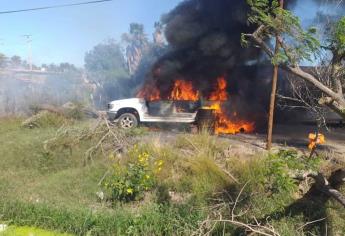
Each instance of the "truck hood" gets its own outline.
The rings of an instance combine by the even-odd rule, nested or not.
[[[131,103],[135,102],[133,103],[143,102],[144,100],[145,99],[137,98],[130,98],[126,99],[114,100],[109,103],[113,104],[117,103],[115,104],[127,103]]]
[[[145,100],[140,98],[131,98],[127,99],[116,100],[109,102],[108,107],[109,110],[111,110],[115,111],[122,108],[126,107],[133,108],[137,108],[138,106],[142,106],[142,104],[145,104]]]

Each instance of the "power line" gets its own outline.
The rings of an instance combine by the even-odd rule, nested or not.
[[[55,5],[42,7],[33,8],[25,9],[16,10],[6,11],[0,11],[0,14],[7,14],[23,12],[33,11],[44,10],[48,9],[59,8],[75,6],[91,4],[95,4],[100,3],[114,1],[112,0],[94,0],[96,1],[91,1],[83,2],[68,4]]]

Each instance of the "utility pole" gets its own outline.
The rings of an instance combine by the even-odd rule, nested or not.
[[[28,49],[28,56],[29,70],[32,71],[32,40],[31,36],[33,35],[23,35],[23,36],[26,40],[27,45]]]
[[[270,99],[270,100],[268,123],[267,143],[266,149],[269,150],[271,149],[272,145],[272,141],[273,125],[274,121],[275,101],[276,95],[278,76],[278,65],[274,65],[273,75],[272,82],[272,87]],[[276,35],[275,50],[275,54],[276,56],[279,51],[280,45],[279,46],[279,41],[278,39],[279,35]],[[284,6],[284,0],[280,0],[280,8],[283,8]]]

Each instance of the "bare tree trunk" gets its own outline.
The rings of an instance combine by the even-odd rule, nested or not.
[[[278,74],[278,65],[275,65],[274,67],[272,83],[272,87],[270,99],[269,115],[268,120],[268,127],[267,140],[267,144],[266,149],[269,150],[271,149],[272,145],[272,139],[273,127],[274,119],[275,101],[277,88]],[[279,51],[279,44],[278,35],[276,36],[275,55],[277,55]],[[280,0],[280,7],[283,8],[284,2],[283,0]]]
[[[274,118],[275,102],[277,86],[278,74],[278,67],[276,64],[274,67],[272,83],[272,87],[270,101],[268,124],[267,143],[266,149],[269,150],[271,149],[272,145],[272,138],[273,128]],[[278,43],[276,46],[276,51],[280,50],[279,49]]]

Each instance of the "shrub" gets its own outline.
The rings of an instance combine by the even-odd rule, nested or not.
[[[269,190],[274,193],[285,192],[291,192],[295,191],[297,187],[294,180],[293,180],[290,173],[301,171],[313,170],[317,170],[319,166],[320,162],[320,158],[306,158],[308,157],[298,155],[297,151],[293,150],[281,150],[276,154],[271,154],[266,158],[265,162],[265,166],[266,174],[265,172],[266,180],[266,186],[269,185]]]
[[[163,164],[162,160],[155,160],[148,152],[140,150],[135,145],[134,149],[129,151],[130,159],[127,163],[123,164],[119,163],[115,163],[113,167],[112,172],[103,182],[103,186],[109,191],[111,196],[110,199],[113,201],[117,200],[124,201],[128,201],[139,200],[143,198],[145,192],[150,190],[154,187],[156,182],[155,175],[160,172]]]
[[[66,118],[62,115],[47,111],[42,111],[32,116],[26,120],[22,123],[22,126],[28,128],[39,128],[54,127],[58,127],[69,122]]]

